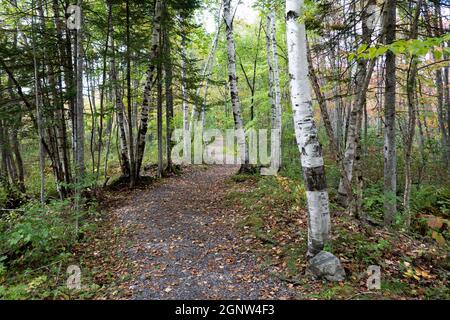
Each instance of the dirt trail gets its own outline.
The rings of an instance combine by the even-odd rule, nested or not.
[[[235,224],[237,217],[236,212],[224,203],[228,178],[235,173],[238,168],[231,166],[214,166],[207,169],[197,167],[179,176],[167,179],[147,190],[135,190],[111,212],[116,216],[118,223],[132,230],[124,255],[138,266],[138,273],[131,282],[132,299],[245,299],[296,298],[295,290],[279,280],[259,271],[254,254],[246,250],[246,242],[240,235],[239,229]]]

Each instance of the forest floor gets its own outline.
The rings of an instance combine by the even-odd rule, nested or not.
[[[333,247],[328,249],[340,258],[348,276],[346,282],[334,283],[311,279],[305,275],[307,261],[304,254],[306,249],[306,211],[304,202],[288,198],[303,192],[298,186],[293,188],[288,179],[281,177],[239,177],[234,166],[193,166],[183,169],[183,173],[140,186],[132,190],[122,186],[111,187],[102,194],[102,214],[96,231],[76,249],[76,255],[81,261],[84,285],[96,293],[71,298],[124,299],[361,299],[448,298],[448,270],[446,250],[426,241],[414,239],[408,234],[391,232],[382,228],[368,228],[341,214],[333,216]],[[366,288],[367,265],[382,265],[382,290],[372,292]]]

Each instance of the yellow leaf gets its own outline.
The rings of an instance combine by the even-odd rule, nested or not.
[[[444,237],[439,233],[435,231],[433,231],[432,234],[432,238],[435,239],[438,244],[443,246],[445,243],[446,242]]]

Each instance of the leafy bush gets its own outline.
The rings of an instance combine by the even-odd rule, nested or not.
[[[442,216],[449,216],[450,206],[450,186],[444,186],[436,189],[436,186],[428,185],[424,185],[417,190],[413,190],[411,197],[411,205],[412,209],[416,212],[425,213],[429,213]]]
[[[51,202],[43,208],[37,203],[33,202],[23,207],[23,212],[17,211],[13,211],[0,220],[0,257],[9,264],[18,264],[39,262],[44,263],[56,254],[66,251],[71,244],[76,240],[75,214],[70,208],[70,200]]]
[[[37,298],[42,299],[61,294],[65,289],[58,281],[62,266],[66,264],[72,256],[70,252],[72,246],[76,244],[81,234],[93,227],[89,220],[83,219],[90,211],[95,210],[95,203],[84,198],[78,200],[84,204],[78,212],[74,207],[74,199],[58,200],[51,201],[43,207],[37,202],[32,202],[2,216],[0,220],[0,299],[26,299]]]

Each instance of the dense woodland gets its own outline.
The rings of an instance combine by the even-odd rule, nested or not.
[[[173,149],[177,143],[188,144],[194,140],[194,131],[237,129],[235,149],[241,160],[225,184],[224,202],[240,212],[235,228],[252,239],[250,248],[258,253],[262,271],[299,292],[292,298],[363,298],[367,266],[380,264],[385,276],[380,291],[369,297],[448,299],[450,204],[450,2],[445,0],[317,0],[204,0],[92,1],[40,0],[0,0],[0,299],[122,298],[130,295],[113,276],[95,276],[106,272],[103,265],[92,266],[89,248],[102,232],[116,237],[116,229],[110,220],[108,201],[158,185],[189,173],[195,166],[211,170],[188,153],[181,164],[173,159]],[[280,167],[275,176],[260,175],[264,165],[251,163],[249,154],[251,129],[271,129],[271,146],[281,145]],[[303,275],[310,260],[325,250],[343,264],[347,278],[336,285],[333,281],[307,280]],[[65,287],[67,265],[76,263],[90,268],[88,287],[75,293]],[[257,12],[255,22],[244,18],[247,11]],[[114,247],[105,245],[102,250],[115,257]],[[176,129],[182,129],[183,136],[175,136]]]

